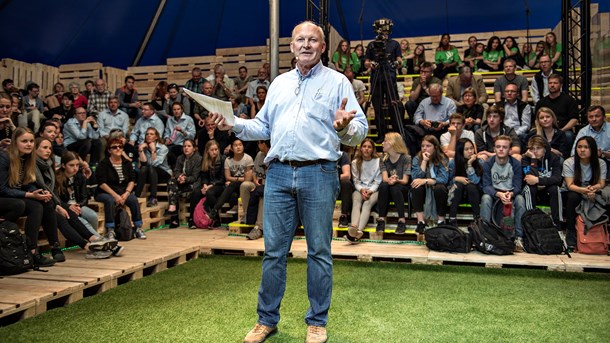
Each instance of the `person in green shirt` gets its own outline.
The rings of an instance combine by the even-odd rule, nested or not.
[[[502,47],[504,51],[504,60],[509,58],[513,59],[521,69],[524,65],[524,60],[522,56],[518,47],[518,43],[516,42],[515,38],[511,36],[507,36],[504,40]]]
[[[493,35],[488,42],[487,47],[483,53],[483,60],[477,64],[477,69],[480,71],[500,71],[502,68],[502,58],[504,57],[504,53],[499,37]]]
[[[562,69],[562,58],[561,54],[562,50],[562,44],[558,42],[556,36],[554,32],[547,32],[545,39],[546,39],[545,46],[545,54],[551,57],[553,65],[553,69]]]
[[[336,71],[343,72],[347,67],[351,65],[352,56],[351,56],[349,44],[346,40],[341,40],[337,47],[336,51],[333,54],[331,62],[334,64]]]
[[[456,47],[450,44],[450,39],[451,39],[449,34],[443,34],[441,37],[438,48],[436,49],[435,58],[436,68],[433,75],[440,79],[444,79],[447,74],[452,73],[457,73],[457,68],[462,65],[462,62],[459,55],[458,51]]]

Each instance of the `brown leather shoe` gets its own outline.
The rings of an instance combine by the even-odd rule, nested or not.
[[[321,326],[315,326],[309,325],[307,329],[306,343],[323,343],[327,342],[327,335],[326,328]]]
[[[277,331],[277,327],[270,327],[263,325],[257,323],[253,329],[248,333],[244,339],[244,343],[260,343],[265,341],[267,337],[273,334]]]

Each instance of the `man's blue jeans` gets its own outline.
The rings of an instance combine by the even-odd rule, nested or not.
[[[339,182],[336,162],[327,162],[300,167],[294,167],[275,161],[268,167],[264,196],[264,235],[265,251],[262,269],[262,277],[258,297],[258,323],[275,328],[280,319],[280,305],[285,291],[287,258],[297,226],[300,222],[304,228],[308,248],[307,267],[307,287],[310,306],[305,317],[306,325],[326,326],[332,291],[332,260],[331,251],[332,229],[332,217],[335,203],[339,190]]]

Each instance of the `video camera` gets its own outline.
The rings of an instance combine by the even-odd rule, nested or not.
[[[392,20],[386,18],[382,18],[377,20],[373,23],[373,30],[377,35],[375,39],[372,43],[374,61],[379,64],[383,64],[388,63],[393,66],[393,62],[390,57],[386,50],[387,43],[389,34],[391,34],[393,26]]]

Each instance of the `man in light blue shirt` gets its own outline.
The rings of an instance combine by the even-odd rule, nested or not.
[[[610,159],[610,125],[605,120],[605,110],[602,106],[594,105],[589,108],[587,114],[587,119],[589,124],[582,128],[578,133],[569,155],[574,156],[576,143],[581,137],[588,136],[594,138],[597,144],[601,158],[606,160]]]
[[[87,154],[90,154],[90,158],[89,162],[90,166],[96,166],[99,160],[101,152],[101,145],[98,125],[95,119],[91,116],[87,117],[87,113],[86,109],[82,107],[75,108],[75,116],[67,121],[63,129],[64,139],[63,143],[67,150],[77,152],[81,158],[81,159],[86,160]]]
[[[119,109],[119,100],[117,96],[110,96],[108,103],[108,108],[98,113],[97,119],[102,145],[102,151],[106,151],[106,142],[111,130],[116,129],[120,129],[123,133],[127,134],[129,129],[129,118],[127,114]]]
[[[265,159],[269,166],[266,178],[263,219],[265,251],[262,277],[258,299],[258,322],[245,338],[244,342],[260,342],[276,331],[280,318],[279,307],[284,294],[286,278],[286,260],[297,225],[301,223],[304,227],[308,250],[307,286],[310,306],[305,317],[307,325],[307,341],[325,342],[327,338],[326,329],[332,289],[332,262],[331,251],[332,229],[332,216],[339,187],[337,160],[341,157],[340,144],[355,146],[363,140],[368,130],[367,120],[354,95],[351,85],[345,76],[323,66],[320,59],[325,47],[323,30],[312,22],[304,22],[296,26],[292,33],[291,49],[297,60],[297,69],[278,76],[270,86],[265,104],[254,119],[235,118],[233,130],[239,138],[246,140],[271,140],[271,147]],[[215,112],[212,117],[223,131],[229,129],[220,115]]]
[[[407,143],[410,153],[414,155],[420,150],[420,142],[425,135],[434,135],[439,141],[442,134],[446,132],[449,125],[449,119],[452,114],[456,112],[456,106],[454,101],[442,95],[442,85],[434,83],[429,86],[429,96],[421,101],[414,114],[414,120],[415,126],[408,126],[407,133]]]
[[[133,146],[138,145],[144,142],[146,130],[150,127],[154,127],[160,135],[164,134],[165,127],[161,119],[156,115],[155,116],[155,111],[151,103],[147,102],[142,105],[142,116],[137,121],[131,132],[129,144]]]

